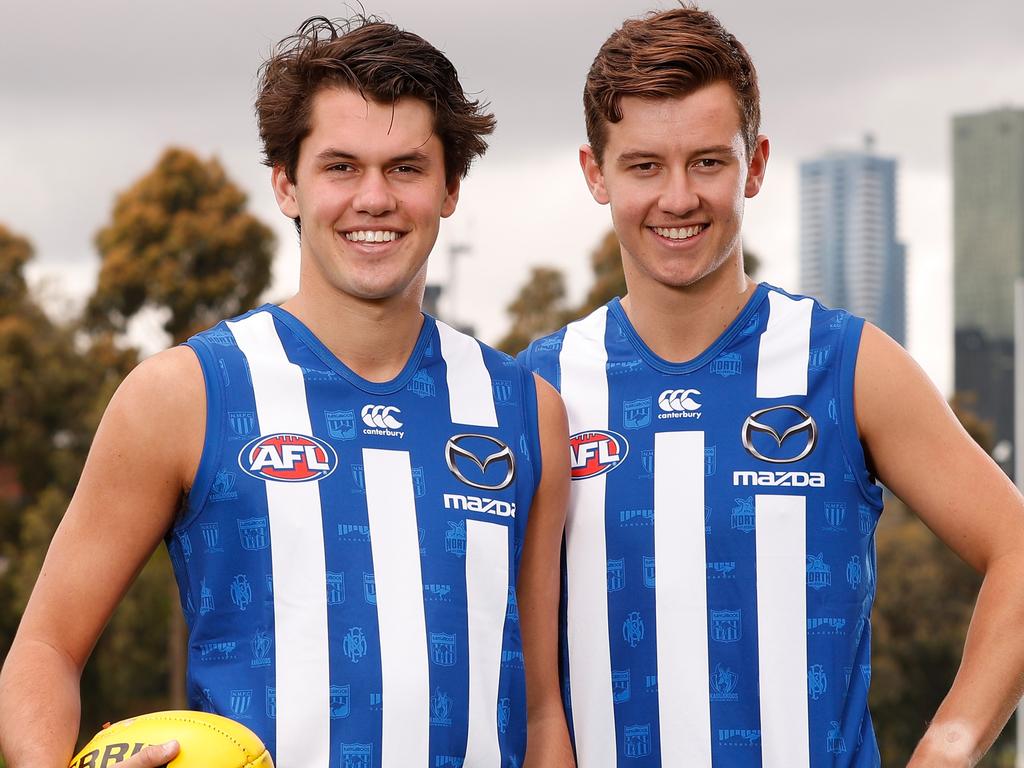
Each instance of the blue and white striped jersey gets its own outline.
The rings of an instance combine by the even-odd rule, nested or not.
[[[188,504],[167,539],[189,629],[188,689],[192,707],[225,714],[251,727],[265,741],[279,768],[431,768],[521,765],[525,747],[525,685],[515,586],[528,512],[540,470],[534,381],[515,361],[427,316],[407,366],[391,382],[371,384],[348,369],[294,317],[276,306],[266,306],[197,335],[188,342],[202,364],[208,403],[205,447]]]
[[[878,766],[879,758],[866,703],[870,671],[870,612],[875,590],[874,531],[882,507],[881,492],[867,471],[852,412],[854,369],[863,320],[762,284],[730,327],[699,358],[678,365],[659,358],[640,339],[617,300],[529,347],[522,359],[562,391],[570,420],[573,484],[566,534],[565,696],[580,768],[620,766],[727,767]]]

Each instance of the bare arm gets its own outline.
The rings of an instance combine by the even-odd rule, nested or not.
[[[528,747],[525,765],[531,768],[542,766],[574,766],[574,760],[562,705],[558,677],[558,613],[561,579],[560,554],[569,493],[569,462],[567,417],[561,399],[549,384],[535,375],[538,399],[538,416],[543,470],[530,512],[519,575],[518,598],[526,671],[528,718]]]
[[[147,360],[128,376],[111,401],[98,430],[75,495],[51,543],[0,678],[0,746],[10,768],[64,768],[72,755],[80,717],[80,674],[102,630],[119,600],[171,525],[182,496],[195,473],[201,451],[205,427],[205,392],[200,368],[192,350],[177,347]],[[124,764],[138,767],[162,764],[168,757],[154,749],[154,755]]]
[[[1006,476],[962,428],[938,391],[904,350],[870,324],[864,330],[857,366],[855,393],[857,420],[863,441],[880,479],[918,514],[926,525],[966,562],[985,576],[967,636],[961,665],[952,686],[910,761],[910,766],[974,766],[1006,723],[1024,688],[1024,648],[1018,633],[1024,621],[1024,500]]]

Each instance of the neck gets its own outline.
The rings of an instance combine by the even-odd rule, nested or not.
[[[649,279],[630,279],[628,267],[626,276],[629,293],[622,301],[622,306],[635,330],[655,354],[669,362],[680,363],[694,359],[706,350],[737,317],[757,286],[743,273],[741,256],[729,260],[713,272],[692,284],[681,287],[668,286]]]
[[[420,306],[423,285],[416,292],[381,300],[365,300],[347,295],[313,296],[314,291],[300,287],[298,294],[280,305],[304,324],[338,359],[359,376],[371,382],[386,382],[396,377],[405,366],[417,341],[423,322]]]

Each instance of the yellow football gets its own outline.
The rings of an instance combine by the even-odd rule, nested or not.
[[[162,711],[138,716],[114,723],[101,730],[72,760],[69,768],[108,768],[128,758],[148,745],[177,740],[180,747],[179,755],[169,763],[166,768],[274,768],[271,756],[262,742],[250,729],[221,715],[192,711]]]

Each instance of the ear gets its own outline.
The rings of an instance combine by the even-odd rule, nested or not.
[[[579,161],[588,186],[595,201],[603,205],[608,204],[610,200],[607,190],[603,173],[598,160],[590,144],[583,144],[579,150]]]
[[[747,176],[744,193],[746,198],[751,198],[758,194],[764,179],[770,150],[769,139],[763,135],[758,135],[755,143],[755,147],[749,162]]]
[[[299,218],[299,208],[296,196],[296,184],[289,179],[283,166],[274,166],[272,170],[272,185],[279,208],[288,218],[295,219]]]
[[[452,215],[456,208],[459,197],[461,183],[461,179],[457,174],[454,179],[446,184],[446,195],[442,203],[440,214],[441,218],[446,218]]]

